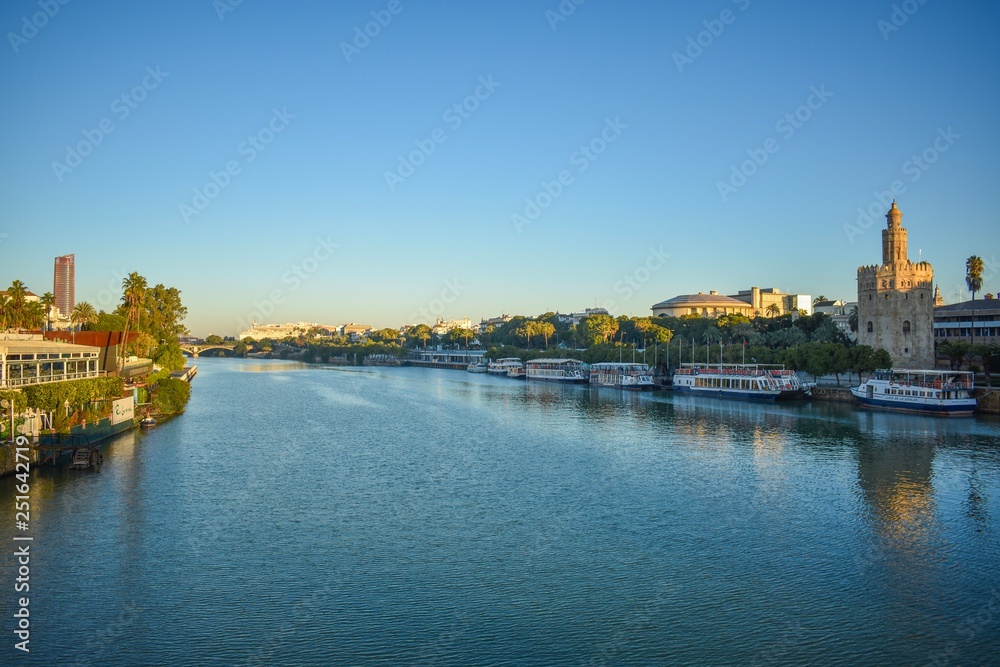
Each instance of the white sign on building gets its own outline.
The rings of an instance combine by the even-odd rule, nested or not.
[[[125,398],[118,399],[113,402],[111,418],[111,424],[114,425],[134,418],[134,398],[130,396]]]

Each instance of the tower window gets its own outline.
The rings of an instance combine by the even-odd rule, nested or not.
[[[920,295],[920,299],[922,300],[924,299],[924,295],[922,292]]]
[[[867,331],[868,333],[872,333],[873,331],[873,324],[870,320],[868,323],[867,321]]]
[[[871,296],[873,295],[869,294],[869,300],[871,301],[873,297]]]
[[[889,294],[887,294],[889,293],[885,294],[885,299],[888,300],[889,298]]]
[[[903,324],[902,328],[904,335],[906,335],[910,334],[911,330],[911,326],[910,321],[904,321]]]

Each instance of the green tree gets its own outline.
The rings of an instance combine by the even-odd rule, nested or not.
[[[122,337],[123,342],[127,342],[130,331],[138,325],[140,314],[140,307],[146,295],[147,285],[146,279],[135,272],[133,272],[122,281],[123,293],[122,301],[125,308],[125,324]],[[121,362],[124,363],[127,345],[123,344],[120,352]]]
[[[468,328],[462,327],[457,327],[452,329],[448,333],[448,338],[451,342],[456,343],[460,340],[464,340],[467,349],[470,340],[475,338],[475,332]]]
[[[401,334],[397,329],[389,328],[384,328],[371,332],[368,337],[372,340],[388,343],[395,342],[400,338]]]
[[[585,330],[589,339],[593,342],[601,341],[604,342],[609,342],[619,330],[619,324],[617,320],[608,315],[600,314],[596,314],[585,318]]]
[[[8,305],[10,321],[8,326],[19,328],[24,325],[25,308],[28,290],[24,283],[19,280],[14,280],[7,291]]]
[[[152,349],[157,346],[157,341],[149,334],[145,332],[139,332],[134,340],[128,343],[128,353],[140,357],[147,357]]]
[[[545,321],[538,321],[536,329],[536,335],[540,335],[543,337],[546,349],[548,346],[548,339],[556,333],[556,327],[551,322]]]
[[[972,294],[972,299],[973,303],[972,310],[972,326],[970,329],[971,335],[970,342],[975,345],[975,309],[974,302],[976,293],[982,289],[982,276],[984,265],[983,261],[980,257],[973,255],[966,260],[966,276],[965,278],[968,288]]]
[[[89,302],[83,301],[76,304],[70,316],[71,323],[81,328],[86,327],[96,322],[98,318],[98,314],[92,305]]]
[[[10,300],[4,295],[0,294],[0,330],[6,330],[10,325],[12,318]]]
[[[778,317],[781,313],[781,308],[775,303],[771,303],[765,308],[765,312],[768,316],[773,317]]]
[[[407,331],[407,336],[412,339],[420,341],[425,349],[428,341],[432,336],[432,332],[429,326],[425,324],[419,324],[410,327]]]
[[[858,332],[858,306],[854,306],[850,311],[848,321],[850,330],[853,332]]]
[[[160,414],[175,414],[183,412],[190,396],[190,384],[184,380],[165,378],[157,382],[152,394],[153,409]]]
[[[225,343],[222,337],[214,334],[209,334],[205,339],[205,343],[211,345],[217,345]]]
[[[530,339],[532,335],[536,335],[538,332],[538,323],[533,320],[525,320],[514,332],[520,337],[525,338],[527,347],[530,348]]]
[[[29,328],[41,328],[46,323],[46,308],[38,301],[30,301],[25,303],[23,310],[22,321],[22,326]]]
[[[45,292],[40,299],[41,305],[45,308],[46,320],[46,328],[51,329],[51,313],[56,301],[54,295],[50,292]]]
[[[951,370],[956,370],[961,369],[965,357],[969,352],[972,346],[968,343],[964,341],[947,341],[938,345],[937,352],[949,358]]]
[[[152,359],[155,364],[164,369],[172,371],[184,368],[186,361],[182,351],[177,343],[166,343],[158,346],[153,352]]]
[[[107,313],[101,310],[97,315],[91,326],[88,327],[88,330],[95,331],[124,331],[125,323],[125,318],[121,315],[114,313]]]
[[[992,365],[1000,360],[1000,345],[992,343],[980,344],[974,347],[971,351],[975,354],[980,357],[988,385],[990,381]]]

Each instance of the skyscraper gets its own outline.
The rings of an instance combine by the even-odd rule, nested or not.
[[[70,254],[55,258],[54,269],[54,287],[55,305],[64,317],[69,317],[75,306],[75,254]]]

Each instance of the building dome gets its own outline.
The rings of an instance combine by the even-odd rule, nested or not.
[[[895,200],[893,199],[890,210],[886,213],[886,218],[890,225],[895,226],[900,226],[903,214],[898,208]]]
[[[731,314],[739,314],[751,317],[753,313],[753,307],[749,303],[728,296],[720,295],[715,290],[707,294],[701,292],[697,294],[679,295],[665,301],[653,305],[652,310],[655,316],[665,315],[669,316],[696,315],[715,317]]]

